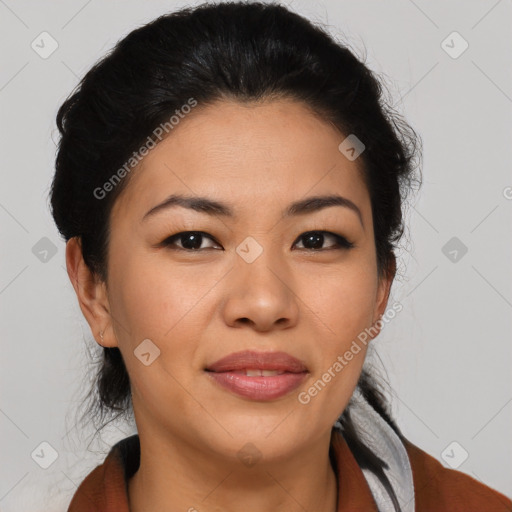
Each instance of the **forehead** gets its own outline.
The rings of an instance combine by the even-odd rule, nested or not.
[[[186,194],[207,196],[249,208],[261,210],[262,201],[283,205],[307,195],[338,192],[359,203],[362,209],[369,202],[361,171],[362,160],[349,161],[337,148],[346,137],[332,125],[313,113],[308,107],[296,101],[283,99],[256,103],[243,104],[233,101],[220,101],[205,107],[199,106],[182,118],[169,135],[145,156],[142,161],[132,172],[129,182],[114,205],[113,215],[142,215],[149,208],[171,193],[180,192]]]

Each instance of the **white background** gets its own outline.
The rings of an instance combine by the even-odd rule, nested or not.
[[[512,197],[511,155],[512,67],[510,62],[512,6],[510,1],[326,1],[290,1],[291,8],[314,21],[328,24],[330,32],[351,43],[361,57],[366,46],[368,66],[384,76],[397,107],[423,138],[423,187],[410,209],[399,269],[403,277],[395,282],[390,303],[400,301],[405,308],[384,330],[375,343],[392,390],[392,410],[407,439],[443,462],[441,454],[454,440],[470,454],[459,469],[512,497],[512,420],[511,339],[512,326],[511,227]],[[0,0],[1,65],[0,69],[1,159],[0,215],[1,231],[0,310],[1,317],[0,476],[0,510],[4,512],[65,510],[77,486],[94,466],[102,462],[111,445],[134,430],[121,424],[105,430],[101,440],[74,428],[76,407],[83,398],[91,368],[87,352],[98,348],[80,311],[65,269],[64,247],[48,210],[48,193],[54,169],[57,109],[89,67],[129,31],[159,15],[196,2],[66,0],[57,2]],[[30,456],[43,440],[53,446],[60,456],[47,470],[40,468]],[[44,60],[31,47],[31,43],[45,30],[58,42],[58,50]],[[470,44],[467,50],[455,60],[440,45],[455,30]],[[456,263],[446,257],[441,248],[455,236],[469,249]],[[45,236],[56,246],[56,254],[43,263],[31,250]]]

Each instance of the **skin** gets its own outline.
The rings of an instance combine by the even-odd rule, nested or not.
[[[191,112],[139,165],[112,209],[107,282],[100,282],[85,265],[77,239],[68,241],[66,255],[68,272],[83,313],[100,345],[120,348],[131,380],[134,413],[141,444],[141,466],[129,483],[130,510],[199,511],[334,511],[336,507],[336,480],[328,456],[331,428],[349,401],[361,372],[367,345],[305,406],[298,401],[298,393],[309,388],[349,347],[358,334],[371,327],[385,311],[394,270],[387,278],[378,279],[370,198],[360,172],[360,160],[349,161],[337,148],[345,136],[299,102],[283,99],[244,105],[226,100]],[[232,394],[211,381],[203,368],[228,354],[245,349],[287,352],[305,363],[309,373],[302,386],[288,395],[271,401],[255,401]],[[237,214],[236,219],[213,216],[176,206],[141,221],[145,213],[173,193],[200,195],[229,204]],[[349,208],[336,206],[281,220],[281,211],[292,202],[307,197],[335,193],[346,197],[359,207],[363,221]],[[203,237],[198,251],[180,249],[181,238],[171,247],[157,246],[168,237],[185,231],[202,231],[214,238]],[[316,247],[300,236],[313,229],[339,234],[355,244],[352,249],[336,248],[336,240],[327,234]],[[259,258],[248,264],[235,250],[250,235],[264,249]],[[160,356],[146,367],[133,352],[147,338],[160,348]],[[245,466],[236,454],[248,443],[253,443],[262,458],[252,467]]]

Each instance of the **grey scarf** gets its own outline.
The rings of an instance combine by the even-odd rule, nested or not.
[[[350,411],[358,437],[371,449],[373,453],[382,459],[388,464],[389,468],[384,470],[398,499],[403,512],[414,512],[415,508],[414,489],[412,471],[407,452],[400,439],[389,425],[373,408],[365,399],[357,387],[350,401]],[[370,469],[362,469],[364,475],[380,512],[395,512],[395,509],[387,491],[377,476]],[[336,421],[335,428],[341,428],[340,424]]]

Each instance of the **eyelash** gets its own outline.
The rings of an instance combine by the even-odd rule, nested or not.
[[[355,245],[344,237],[328,231],[318,230],[306,231],[298,237],[294,245],[304,237],[308,235],[317,234],[321,234],[331,236],[337,241],[334,247],[323,249],[314,249],[300,248],[300,250],[305,250],[309,252],[321,252],[331,250],[347,250],[352,249]],[[220,245],[215,239],[206,233],[201,231],[183,231],[167,238],[158,245],[175,250],[179,250],[189,252],[199,252],[208,249],[215,249],[211,247],[200,249],[188,249],[174,245],[174,241],[186,235],[192,234],[208,238],[218,245]]]

